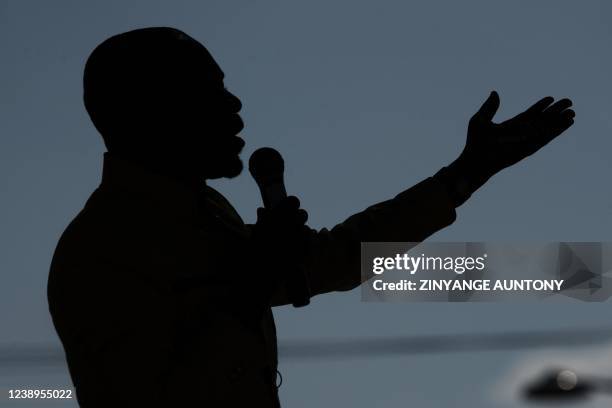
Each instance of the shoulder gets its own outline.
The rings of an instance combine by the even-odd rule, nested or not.
[[[146,224],[153,224],[151,217],[130,208],[138,204],[125,205],[126,199],[119,195],[111,194],[96,190],[90,197],[84,207],[65,228],[59,239],[52,258],[51,269],[52,274],[65,274],[76,268],[85,265],[105,263],[119,257],[122,251],[133,251],[147,244],[143,242],[152,235],[146,229]],[[130,257],[120,257],[128,261]]]

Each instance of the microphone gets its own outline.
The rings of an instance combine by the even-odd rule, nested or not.
[[[278,151],[269,147],[264,147],[255,151],[251,156],[249,160],[249,171],[260,189],[260,191],[265,209],[272,209],[279,205],[287,196],[284,181],[284,160]],[[285,281],[287,294],[294,307],[301,307],[309,304],[311,295],[309,280],[303,265],[297,264],[295,270],[291,270]]]
[[[264,147],[255,151],[251,156],[249,160],[249,171],[256,182],[260,190],[265,209],[271,209],[277,206],[283,200],[287,197],[283,176],[284,174],[284,160],[278,151],[269,147]]]

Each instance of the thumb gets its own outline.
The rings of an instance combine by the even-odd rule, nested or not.
[[[260,207],[258,208],[257,209],[257,219],[260,220],[264,219],[266,217],[267,213],[265,208],[261,207]]]
[[[492,120],[499,107],[500,103],[500,99],[498,93],[493,90],[487,99],[476,113],[471,119],[475,120],[487,122],[493,121]]]

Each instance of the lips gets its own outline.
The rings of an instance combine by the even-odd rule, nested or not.
[[[244,147],[246,143],[245,142],[241,137],[235,136],[234,138],[236,142],[234,144],[238,153],[241,152]]]
[[[242,150],[244,147],[246,143],[245,142],[241,137],[237,136],[228,136],[225,143],[224,144],[225,148],[222,150],[224,150],[229,153],[234,154],[239,154]]]
[[[238,153],[240,153],[245,145],[245,141],[237,135],[244,127],[244,123],[241,117],[237,114],[233,115],[234,119],[231,127],[233,136],[231,137],[230,148]]]
[[[231,116],[233,116],[231,123],[230,128],[233,129],[233,134],[238,134],[244,127],[244,123],[241,117],[237,114]]]
[[[218,145],[221,150],[222,151],[233,155],[241,152],[246,143],[238,134],[244,127],[244,123],[238,114],[231,114],[224,117],[221,121],[217,123],[217,129],[216,131],[219,136]]]

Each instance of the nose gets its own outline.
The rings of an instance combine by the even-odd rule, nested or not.
[[[226,91],[226,97],[230,110],[234,113],[238,113],[242,108],[242,104],[239,98],[235,96],[235,95],[228,91]]]

